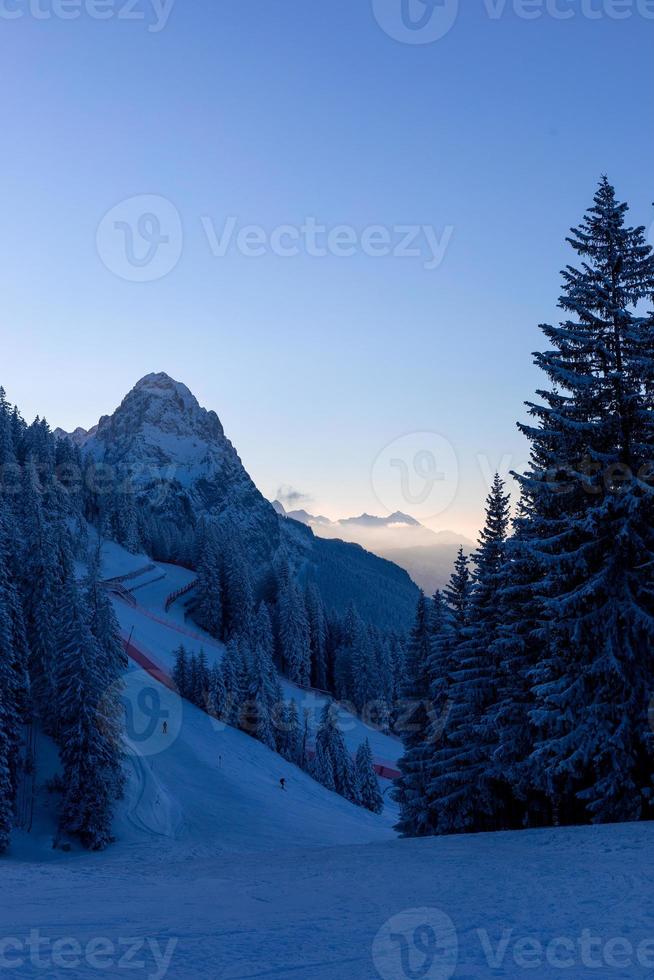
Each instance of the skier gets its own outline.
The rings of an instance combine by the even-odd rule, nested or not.
[[[285,790],[285,783],[286,781],[284,777],[280,778],[280,786],[282,790]]]
[[[168,725],[166,720],[164,720],[163,723],[162,730],[164,735],[167,735],[168,729]]]

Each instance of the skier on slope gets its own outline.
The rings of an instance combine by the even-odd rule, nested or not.
[[[168,724],[166,720],[164,720],[163,723],[162,730],[164,735],[167,735],[168,731]]]
[[[280,779],[280,786],[283,791],[285,791],[286,787],[285,786],[286,781],[284,777],[283,777],[281,778]]]

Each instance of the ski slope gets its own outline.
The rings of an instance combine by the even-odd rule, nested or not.
[[[87,977],[132,975],[179,980],[245,980],[251,978],[294,980],[404,980],[410,976],[436,980],[486,980],[493,978],[651,980],[654,943],[654,872],[648,859],[654,843],[653,824],[563,829],[313,848],[282,848],[239,855],[228,851],[180,859],[163,847],[146,861],[142,852],[117,847],[100,855],[76,854],[48,864],[3,860],[3,893],[12,898],[0,908],[0,931],[20,943],[10,958],[23,960],[6,973],[15,977]],[[79,945],[77,968],[51,969],[52,945],[44,946],[40,969],[31,963],[25,949],[26,938],[35,927],[50,944],[65,937]],[[101,936],[110,944],[104,971],[90,967],[87,950]],[[139,944],[135,956],[141,967],[128,973],[119,960],[126,952],[126,937]]]
[[[167,596],[195,579],[195,573],[179,566],[157,561],[154,569],[124,583],[135,590],[132,594],[137,606],[131,606],[117,598],[113,605],[124,635],[129,638],[156,664],[169,673],[173,668],[175,651],[182,642],[189,652],[198,652],[203,648],[210,664],[221,660],[225,647],[198,628],[193,622],[184,620],[184,600],[180,599],[165,612],[165,603]],[[339,713],[339,722],[348,748],[353,754],[365,738],[369,740],[376,763],[394,770],[402,750],[401,741],[366,725],[358,717],[342,709]],[[150,563],[146,556],[131,554],[113,542],[103,544],[103,577],[108,578],[131,574]],[[315,729],[327,698],[317,692],[301,690],[283,678],[282,685],[285,699],[296,701],[300,718],[304,710],[308,710],[311,725]]]
[[[4,902],[0,903],[0,972],[12,977],[119,977],[130,974],[160,980],[275,978],[282,980],[392,980],[483,980],[490,978],[649,980],[654,976],[654,872],[649,859],[654,841],[654,824],[558,829],[405,841],[394,838],[391,815],[374,816],[334,795],[244,733],[222,726],[136,667],[126,673],[128,784],[115,821],[116,844],[101,854],[52,850],[56,804],[43,785],[57,767],[56,751],[47,739],[37,738],[37,804],[32,832],[17,831],[9,854],[0,863]],[[141,610],[116,601],[124,626],[141,631],[158,657],[170,656],[184,617],[161,617],[160,599],[189,573],[172,567],[164,578],[140,591]],[[139,560],[111,547],[104,556],[107,569],[126,565],[137,571]],[[288,790],[280,790],[279,778],[288,780]],[[220,657],[220,645],[205,646]]]

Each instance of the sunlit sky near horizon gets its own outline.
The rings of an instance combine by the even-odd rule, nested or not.
[[[204,406],[215,409],[251,475],[269,498],[283,485],[296,490],[298,505],[333,518],[400,508],[430,525],[475,535],[492,470],[523,464],[527,448],[515,425],[540,382],[530,355],[541,343],[538,322],[556,319],[561,266],[572,258],[563,239],[590,203],[600,174],[606,171],[637,224],[652,224],[654,195],[651,78],[654,20],[641,16],[646,4],[619,5],[632,16],[615,20],[610,0],[560,0],[543,4],[540,18],[523,19],[520,4],[464,0],[451,30],[430,44],[402,43],[401,0],[335,0],[319,5],[300,0],[176,0],[165,23],[152,0],[136,0],[141,19],[123,19],[124,0],[107,0],[108,20],[94,19],[90,0],[80,0],[77,20],[56,17],[53,0],[13,1],[0,11],[0,52],[5,73],[0,102],[3,139],[0,330],[2,345],[1,383],[27,418],[44,414],[53,427],[89,426],[115,408],[141,375],[162,370],[186,384]],[[410,469],[431,438],[434,432],[458,459],[458,475],[443,449],[436,478],[453,490],[437,513],[401,487],[402,459]],[[372,254],[399,246],[408,226],[423,229],[410,244],[420,255]],[[312,223],[338,230],[312,244],[306,227]],[[389,464],[388,479],[379,476],[379,459]],[[421,0],[411,0],[416,17],[426,9]],[[569,20],[551,16],[554,10],[573,12]]]

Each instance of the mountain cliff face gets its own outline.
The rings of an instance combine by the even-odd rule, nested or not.
[[[316,538],[311,528],[283,519],[257,489],[228,438],[216,413],[202,408],[187,387],[161,372],[141,378],[111,416],[104,416],[91,431],[75,430],[74,441],[98,463],[110,466],[118,477],[128,477],[139,498],[147,503],[154,513],[168,519],[177,527],[184,527],[206,517],[236,526],[253,570],[263,579],[277,556],[284,554],[300,580],[315,580],[320,587],[326,604],[343,613],[352,599],[365,619],[390,628],[407,629],[415,611],[417,589],[404,570],[353,545]]]
[[[187,387],[162,373],[148,375],[139,381],[112,415],[103,417],[96,428],[82,444],[97,462],[113,466],[118,473],[129,475],[135,490],[148,497],[157,513],[168,513],[174,521],[205,515],[232,521],[239,529],[252,558],[261,562],[271,561],[279,546],[280,537],[278,520],[273,510],[254,485],[231,443],[226,437],[217,413],[202,408]]]

